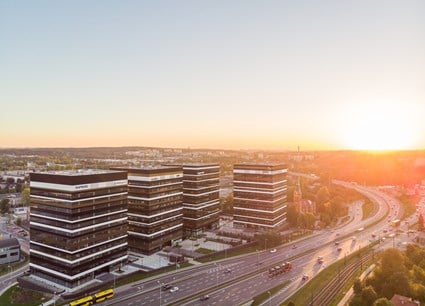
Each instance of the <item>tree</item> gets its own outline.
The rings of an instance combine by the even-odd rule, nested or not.
[[[424,219],[422,215],[423,214],[419,214],[418,221],[418,230],[420,231],[424,231],[425,228],[424,223]]]
[[[22,220],[21,217],[18,217],[16,221],[16,225],[19,226],[23,225],[22,224]]]
[[[25,187],[22,191],[21,194],[21,198],[23,206],[29,206],[30,202],[30,189],[29,187]]]
[[[289,301],[287,305],[288,306],[295,306],[295,303],[293,301]]]
[[[384,297],[377,299],[373,304],[373,306],[393,306],[393,303],[391,301]]]
[[[0,213],[3,214],[8,213],[10,208],[9,201],[9,199],[2,199],[0,202]]]
[[[367,306],[363,301],[361,295],[354,295],[350,301],[349,304],[349,306]]]
[[[361,294],[363,287],[361,282],[360,279],[356,279],[353,284],[353,288],[354,294]]]
[[[372,305],[377,298],[378,297],[373,287],[372,286],[368,286],[363,288],[361,293],[362,299],[367,305]]]

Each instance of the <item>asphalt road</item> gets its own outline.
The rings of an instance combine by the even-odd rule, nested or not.
[[[270,289],[283,282],[288,281],[288,286],[272,297],[271,304],[277,305],[302,287],[307,282],[302,280],[302,275],[307,274],[312,278],[328,265],[370,243],[372,233],[376,234],[378,239],[384,235],[383,230],[389,230],[390,226],[386,218],[371,228],[363,229],[369,224],[383,217],[389,213],[393,218],[400,216],[402,212],[397,201],[374,188],[370,188],[339,182],[334,182],[356,189],[377,203],[379,208],[376,214],[370,218],[362,220],[361,203],[354,203],[350,209],[351,221],[340,229],[321,231],[306,239],[277,248],[277,252],[262,251],[256,254],[244,255],[240,257],[223,260],[216,264],[209,264],[195,267],[182,272],[171,273],[167,275],[117,289],[116,298],[103,304],[106,305],[165,305],[200,292],[206,289],[214,290],[209,293],[210,299],[206,301],[200,301],[198,296],[183,305],[237,305],[249,300],[255,296]],[[271,264],[282,263],[291,257],[316,248],[315,251],[292,261],[294,267],[291,272],[270,278],[267,272],[259,273],[214,291],[222,283],[233,280],[240,276],[245,275]],[[179,288],[177,292],[160,291],[160,286],[165,283],[169,283]],[[317,264],[317,256],[321,256],[325,259],[323,264]],[[338,251],[334,241],[338,241],[342,250]],[[225,273],[225,269],[232,269],[231,273]],[[259,267],[257,261],[263,262]],[[291,247],[295,244],[296,248]]]

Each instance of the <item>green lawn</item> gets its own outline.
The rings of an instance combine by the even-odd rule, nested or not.
[[[271,296],[272,296],[278,292],[280,290],[288,285],[291,281],[288,280],[284,282],[275,287],[270,290],[270,294],[269,296],[268,292],[264,292],[261,294],[260,294],[255,297],[254,297],[252,305],[254,306],[259,305],[262,303]]]
[[[39,305],[46,300],[43,296],[43,294],[38,292],[33,291],[26,289],[21,289],[17,284],[7,290],[0,298],[0,305],[5,306],[35,306]]]
[[[203,247],[196,249],[196,252],[202,254],[207,254],[216,253],[214,252],[216,251],[205,248],[201,248]]]

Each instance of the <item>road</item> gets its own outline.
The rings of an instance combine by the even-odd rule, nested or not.
[[[328,265],[369,244],[373,233],[377,235],[375,239],[379,239],[384,235],[383,230],[389,230],[389,225],[385,216],[389,214],[396,217],[402,214],[399,204],[395,200],[376,189],[335,181],[334,183],[357,189],[379,205],[375,215],[365,220],[362,220],[360,203],[356,203],[350,208],[351,222],[338,229],[321,231],[306,239],[279,247],[276,253],[265,251],[220,261],[215,264],[208,264],[144,281],[117,289],[116,298],[103,304],[108,305],[164,305],[176,302],[185,297],[210,289],[209,295],[211,299],[201,302],[197,296],[183,305],[237,305],[286,281],[289,285],[273,297],[270,304],[277,305],[287,298],[307,282],[301,280],[303,273],[313,277]],[[283,262],[294,256],[299,255],[310,250],[311,252],[299,258],[291,259],[294,267],[292,271],[273,278],[269,277],[267,272],[260,271],[263,267]],[[167,283],[179,288],[178,292],[160,291],[161,285]],[[323,265],[317,263],[317,256],[321,256],[325,259]],[[380,219],[383,220],[370,228],[364,229],[370,224]],[[335,244],[337,240],[342,250],[338,251]],[[231,269],[231,273],[225,273],[226,269]],[[225,283],[225,288],[218,287]],[[260,272],[251,275],[255,270]],[[257,266],[258,261],[263,263]],[[292,248],[295,243],[296,248]]]

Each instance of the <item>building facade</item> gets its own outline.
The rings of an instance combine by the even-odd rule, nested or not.
[[[128,233],[129,251],[134,254],[151,254],[160,250],[165,246],[174,244],[182,239],[183,218],[182,199],[183,199],[182,184],[183,174],[181,166],[160,166],[158,167],[134,168],[113,168],[127,171],[128,175],[128,222],[129,226]]]
[[[114,270],[127,260],[127,173],[123,171],[81,170],[42,173],[30,173],[30,274],[45,279],[70,290],[94,279],[97,275]]]
[[[240,228],[275,229],[281,227],[286,220],[287,168],[285,164],[235,164],[233,172],[234,178],[234,226]]]
[[[9,239],[0,240],[0,265],[5,264],[9,264],[20,260],[20,244],[17,238],[11,238]]]
[[[183,218],[184,232],[185,236],[189,236],[198,234],[207,229],[216,228],[219,223],[220,208],[219,197],[219,180],[220,168],[218,164],[183,164]]]

